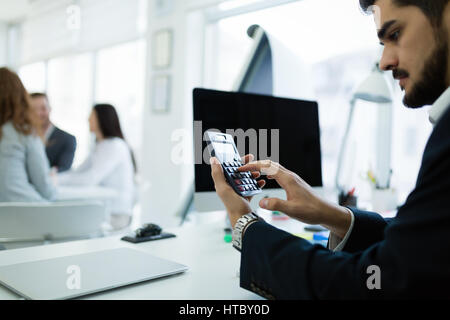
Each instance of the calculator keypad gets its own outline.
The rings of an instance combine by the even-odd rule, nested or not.
[[[244,193],[249,192],[256,191],[260,190],[259,186],[256,180],[255,180],[250,172],[239,172],[237,169],[243,165],[239,159],[235,159],[234,161],[228,161],[223,163],[224,171],[226,171],[231,178],[235,185],[237,190]]]

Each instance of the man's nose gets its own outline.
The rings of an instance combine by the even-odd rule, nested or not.
[[[393,70],[397,68],[399,63],[398,58],[394,50],[384,47],[382,57],[380,61],[380,66],[381,70],[386,71]]]

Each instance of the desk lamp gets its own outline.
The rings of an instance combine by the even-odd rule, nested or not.
[[[350,110],[347,125],[339,155],[335,182],[338,192],[346,192],[339,182],[342,166],[343,159],[347,148],[347,143],[353,119],[355,107],[358,100],[379,104],[377,111],[377,125],[376,168],[377,188],[382,189],[390,188],[391,166],[390,168],[391,154],[392,118],[392,94],[390,88],[377,63],[374,67],[371,74],[358,86],[350,101]]]

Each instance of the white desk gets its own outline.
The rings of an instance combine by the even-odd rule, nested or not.
[[[162,240],[135,245],[127,242],[121,241],[119,237],[103,238],[37,247],[7,251],[0,251],[0,265],[5,265],[92,252],[108,249],[123,247],[138,248],[156,256],[181,263],[188,266],[189,270],[184,274],[117,289],[90,296],[83,299],[125,300],[129,299],[138,300],[232,300],[261,299],[259,296],[240,288],[238,274],[240,263],[240,254],[228,243],[224,242],[224,217],[204,225],[165,230],[177,234],[176,238]],[[302,232],[304,224],[291,220],[275,222],[280,228],[294,232]],[[20,297],[0,285],[0,299],[19,299]]]
[[[59,186],[57,189],[57,196],[56,201],[79,201],[94,200],[107,201],[113,199],[117,196],[117,191],[107,188],[100,187],[96,186],[92,187],[77,187]]]
[[[0,265],[17,263],[85,253],[114,248],[125,247],[139,248],[156,256],[178,262],[186,265],[190,268],[186,273],[168,278],[147,282],[90,296],[85,299],[142,299],[155,300],[162,299],[179,300],[190,299],[197,300],[222,299],[226,300],[245,299],[262,299],[246,290],[240,288],[237,273],[240,263],[240,254],[231,245],[224,242],[223,222],[204,226],[167,230],[176,234],[177,238],[163,240],[135,245],[121,241],[119,237],[97,239],[45,246],[7,251],[0,251]],[[0,299],[16,299],[21,298],[0,285]]]

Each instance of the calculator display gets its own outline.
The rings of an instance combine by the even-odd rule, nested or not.
[[[219,143],[213,142],[213,146],[215,151],[216,156],[219,160],[221,162],[227,162],[234,161],[236,154],[235,150],[233,145],[228,143]]]
[[[253,177],[251,172],[245,172],[239,171],[239,168],[243,166],[241,158],[239,155],[232,136],[227,134],[223,134],[215,132],[207,132],[207,137],[210,142],[210,154],[218,159],[222,166],[224,174],[228,183],[229,183],[238,195],[245,197],[250,197],[261,192],[261,188],[259,187],[258,183]]]

